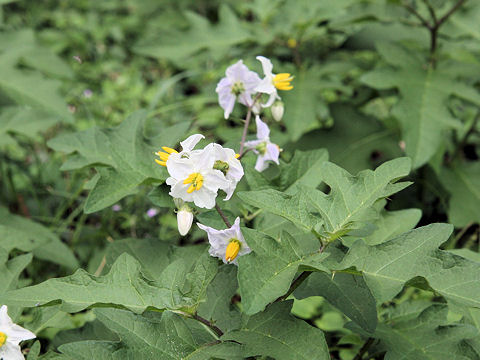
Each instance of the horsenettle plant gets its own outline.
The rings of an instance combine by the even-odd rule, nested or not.
[[[383,163],[375,169],[352,174],[329,160],[327,150],[294,151],[288,157],[276,143],[280,127],[277,122],[288,117],[289,108],[280,100],[286,90],[295,97],[295,79],[290,73],[278,73],[269,58],[258,56],[263,70],[262,76],[251,70],[240,59],[229,67],[215,89],[225,119],[231,118],[237,102],[246,118],[234,141],[220,144],[198,133],[186,136],[184,127],[175,135],[149,138],[143,137],[149,113],[137,111],[116,129],[95,134],[111,147],[110,171],[101,170],[95,187],[115,180],[118,194],[129,195],[133,189],[124,184],[156,184],[154,192],[159,204],[176,215],[178,230],[183,247],[152,239],[113,240],[106,249],[101,270],[93,275],[81,269],[69,276],[50,279],[39,284],[6,291],[1,297],[2,303],[19,307],[30,307],[68,314],[88,312],[92,314],[91,325],[78,341],[64,342],[52,356],[62,359],[286,359],[332,359],[348,343],[355,352],[341,355],[342,359],[360,360],[368,352],[369,358],[404,359],[480,359],[479,331],[472,324],[480,322],[480,262],[439,248],[451,236],[452,225],[436,223],[416,228],[420,215],[417,209],[395,210],[386,207],[388,200],[412,184],[401,180],[409,175],[412,165],[411,158],[401,157]],[[11,331],[14,325],[0,322],[0,355],[4,344],[15,350],[19,340],[33,338],[28,331],[14,340]],[[328,313],[341,322],[341,338],[329,349],[323,330],[329,331]],[[301,318],[311,307],[329,309],[313,326]],[[108,200],[95,198],[91,191],[90,209],[109,206],[120,199],[115,195]],[[81,133],[78,138],[91,140],[91,133]],[[90,153],[85,153],[74,161],[82,161]],[[272,120],[264,112],[268,107]]]

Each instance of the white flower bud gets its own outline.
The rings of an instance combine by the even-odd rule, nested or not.
[[[190,209],[191,208],[185,207],[183,208],[177,212],[177,219],[178,229],[181,236],[185,236],[189,231],[191,227],[193,220],[193,214]]]
[[[272,105],[271,110],[271,112],[272,116],[277,122],[282,120],[284,112],[284,105],[282,101],[277,101]]]

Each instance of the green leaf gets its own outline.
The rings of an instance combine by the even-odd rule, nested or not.
[[[49,141],[48,145],[54,150],[75,154],[62,166],[62,170],[71,170],[94,165],[100,175],[89,195],[85,204],[85,212],[90,213],[98,211],[115,203],[122,198],[135,192],[138,186],[147,181],[163,182],[167,176],[167,171],[154,162],[155,157],[154,152],[161,146],[174,146],[179,139],[184,136],[186,127],[176,125],[162,130],[169,135],[168,143],[151,145],[144,137],[144,126],[147,113],[143,111],[137,111],[128,117],[124,122],[114,129],[103,130],[94,128],[78,133],[62,135]],[[98,166],[103,165],[107,167]]]
[[[337,308],[366,331],[370,333],[374,333],[377,323],[377,313],[375,300],[365,282],[361,276],[351,274],[339,273],[332,275],[321,273],[312,273],[307,279],[294,293],[296,298],[301,299],[313,296],[321,296],[328,300],[331,304]]]
[[[448,108],[448,100],[453,95],[463,98],[478,105],[480,101],[480,95],[464,83],[458,80],[450,65],[440,62],[435,69],[427,64],[425,60],[416,53],[410,52],[400,46],[389,43],[381,43],[377,45],[377,49],[390,67],[381,66],[363,76],[361,81],[370,86],[380,90],[384,89],[397,88],[401,94],[401,98],[393,109],[393,115],[399,120],[402,130],[402,135],[406,145],[406,154],[413,159],[413,168],[417,168],[425,164],[435,153],[444,140],[444,133],[448,130],[459,126],[458,120],[452,117]]]
[[[458,359],[465,360],[472,358],[465,355],[465,347],[460,343],[466,339],[470,339],[478,336],[478,332],[474,327],[464,324],[449,324],[447,320],[448,307],[444,305],[432,305],[419,313],[418,317],[411,318],[409,315],[396,316],[379,325],[375,333],[374,337],[381,340],[381,343],[387,352],[385,358],[391,360],[445,360]],[[400,305],[408,315],[409,303],[405,303]]]
[[[279,360],[303,359],[308,360],[329,360],[330,357],[323,333],[319,329],[312,327],[303,321],[295,318],[289,314],[292,304],[292,300],[273,304],[264,312],[246,318],[241,329],[227,333],[221,337],[222,340],[233,340],[244,345],[245,356],[253,356],[260,355],[269,356]]]
[[[16,289],[18,283],[18,279],[21,273],[32,260],[32,254],[27,254],[18,256],[8,261],[8,253],[2,248],[0,248],[0,272],[2,275],[0,278],[0,293],[4,293],[8,290]]]
[[[463,227],[470,223],[474,223],[479,221],[480,207],[480,162],[469,162],[471,163],[452,164],[452,167],[443,167],[439,178],[444,187],[450,192],[451,196],[448,209],[448,218],[451,223],[457,227]]]
[[[74,269],[78,267],[78,263],[73,253],[57,236],[44,226],[40,224],[23,217],[11,214],[4,208],[0,206],[0,248],[4,248],[8,252],[15,248],[24,251],[32,251],[35,257],[40,259],[49,261]]]
[[[341,166],[351,173],[356,173],[364,169],[372,168],[377,164],[398,157],[402,155],[397,139],[393,130],[388,129],[377,119],[360,114],[350,103],[341,103],[339,104],[332,104],[330,107],[334,123],[332,128],[317,130],[304,135],[299,140],[294,146],[303,149],[317,148],[320,145],[328,150],[332,162]],[[373,156],[376,160],[372,161]]]
[[[287,128],[289,137],[291,141],[295,142],[305,133],[319,127],[321,122],[317,119],[318,109],[321,101],[319,94],[322,85],[319,80],[319,68],[313,66],[312,68],[301,70],[297,73],[295,73],[294,86],[293,90],[282,93],[282,98],[285,103],[285,114],[283,120]]]
[[[62,345],[58,350],[77,359],[93,360],[108,359],[143,359],[147,360],[164,359],[205,359],[209,358],[232,359],[241,359],[242,349],[240,345],[233,343],[214,343],[215,339],[210,335],[208,343],[201,342],[196,333],[189,328],[189,323],[177,315],[169,312],[164,312],[159,319],[155,317],[148,318],[141,315],[136,315],[124,310],[114,309],[97,309],[95,312],[99,320],[118,335],[122,340],[121,342],[99,341],[88,341],[76,342]]]
[[[251,315],[263,310],[265,306],[287,292],[294,277],[300,267],[310,270],[328,271],[321,262],[328,256],[319,252],[320,245],[318,241],[305,237],[301,243],[285,232],[278,241],[258,231],[246,228],[241,230],[252,252],[239,258],[238,278],[244,313]]]
[[[357,241],[349,250],[340,267],[344,269],[354,266],[357,270],[362,271],[367,284],[378,302],[383,302],[392,298],[402,289],[405,283],[416,277],[424,277],[431,288],[443,296],[449,301],[459,305],[480,307],[480,264],[451,253],[438,250],[439,246],[447,240],[453,229],[452,225],[444,224],[432,224],[405,233],[396,238],[385,243],[370,247],[361,241]]]
[[[177,65],[194,55],[202,50],[208,49],[214,58],[219,59],[223,56],[230,50],[232,46],[250,39],[251,35],[239,21],[236,16],[229,7],[225,5],[221,5],[218,14],[219,20],[216,25],[212,25],[209,20],[193,12],[188,11],[184,13],[185,17],[190,25],[187,31],[170,30],[168,34],[148,36],[134,46],[134,51],[139,54],[159,58],[167,59],[173,62]]]
[[[216,266],[212,259],[206,254],[197,261],[193,269],[194,275],[190,275],[184,261],[179,259],[171,263],[163,270],[162,275],[154,282],[150,281],[143,276],[140,263],[126,253],[118,257],[108,274],[99,278],[89,274],[82,269],[70,276],[48,280],[40,284],[5,293],[0,297],[3,303],[27,307],[31,307],[60,301],[62,310],[66,312],[76,312],[93,305],[112,304],[116,306],[122,306],[140,314],[149,307],[160,309],[177,309],[185,307],[196,307],[205,295],[206,287],[215,274]]]
[[[286,218],[302,229],[307,230],[314,228],[330,241],[342,236],[351,230],[364,226],[365,221],[374,221],[378,216],[378,210],[373,207],[376,202],[401,190],[411,183],[406,182],[394,183],[398,179],[407,175],[410,169],[410,160],[406,158],[400,158],[385,163],[378,167],[375,171],[367,170],[360,172],[357,176],[353,176],[346,171],[332,163],[325,162],[320,166],[322,180],[332,189],[328,195],[318,190],[307,188],[301,188],[293,195],[286,194],[275,190],[269,190],[242,192],[237,194],[241,200],[247,203]],[[314,209],[321,215],[321,220],[312,214]],[[320,224],[323,228],[320,231]]]
[[[218,273],[207,289],[207,300],[198,307],[198,315],[210,321],[224,331],[228,331],[240,327],[240,313],[232,304],[232,297],[235,295],[238,288],[237,275],[237,270],[235,266],[228,265],[224,265],[219,268]]]

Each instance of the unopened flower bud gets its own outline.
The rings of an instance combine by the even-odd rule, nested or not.
[[[280,122],[283,117],[284,111],[284,105],[282,101],[277,101],[272,105],[271,110],[272,117],[278,122],[279,120]]]
[[[178,229],[181,236],[185,236],[189,231],[191,227],[193,220],[193,214],[190,208],[186,207],[184,207],[177,212],[177,219]]]

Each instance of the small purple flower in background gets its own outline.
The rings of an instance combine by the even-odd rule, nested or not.
[[[148,213],[146,213],[148,217],[152,218],[156,216],[159,212],[158,210],[154,208],[150,208],[147,212]]]
[[[253,150],[258,156],[255,168],[258,172],[261,172],[268,168],[269,164],[268,161],[272,161],[279,165],[279,158],[280,150],[279,146],[271,142],[269,138],[270,131],[267,124],[262,121],[258,115],[256,116],[257,134],[257,140],[249,141],[245,143],[246,147]]]
[[[226,77],[222,78],[215,89],[219,96],[219,104],[224,110],[224,116],[227,120],[233,110],[237,98],[240,103],[248,107],[253,104],[252,94],[256,93],[255,89],[260,82],[260,79],[257,73],[250,71],[246,65],[244,65],[242,60],[240,60],[226,69]]]
[[[93,94],[92,90],[88,89],[86,89],[85,91],[84,89],[83,96],[86,98],[91,98],[91,97]]]
[[[121,211],[119,210],[123,210],[122,209],[121,205],[117,204],[116,204],[112,206],[112,210],[116,212]]]

